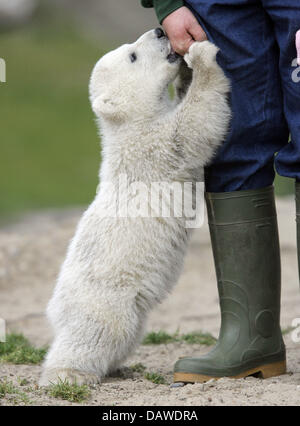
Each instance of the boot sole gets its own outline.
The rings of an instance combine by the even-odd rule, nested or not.
[[[227,378],[236,379],[244,378],[248,376],[254,375],[258,375],[258,377],[265,379],[272,377],[281,375],[286,373],[286,361],[281,361],[275,363],[263,365],[245,371],[235,376],[227,376]],[[219,376],[219,377],[199,374],[180,372],[174,372],[174,382],[199,383],[204,383],[212,379],[217,380],[226,376]]]

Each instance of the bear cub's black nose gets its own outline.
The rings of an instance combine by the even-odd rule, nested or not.
[[[155,33],[158,39],[159,38],[164,37],[165,35],[164,31],[160,28],[156,28],[155,31]]]

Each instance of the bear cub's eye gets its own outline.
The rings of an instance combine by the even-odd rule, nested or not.
[[[137,60],[137,56],[136,53],[132,53],[131,55],[130,53],[130,58],[131,62],[135,62]]]

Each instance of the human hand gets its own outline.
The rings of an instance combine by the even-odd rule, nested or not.
[[[187,7],[183,6],[173,12],[169,15],[163,20],[162,25],[169,39],[171,44],[174,51],[183,56],[184,54],[188,52],[190,46],[196,41],[202,41],[207,40],[207,36],[194,15]]]

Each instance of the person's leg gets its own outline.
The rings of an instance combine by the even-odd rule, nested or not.
[[[186,5],[191,8],[206,31],[209,39],[215,43],[220,49],[218,61],[231,81],[232,86],[231,103],[233,116],[228,136],[210,167],[206,171],[206,191],[211,192],[217,192],[243,190],[265,187],[272,184],[274,179],[274,154],[288,142],[288,130],[282,107],[283,103],[278,65],[279,51],[273,32],[272,23],[258,0],[187,0]]]
[[[300,4],[299,0],[284,0],[284,4],[281,0],[263,0],[264,6],[273,23],[276,40],[279,46],[280,52],[280,70],[284,99],[284,113],[289,127],[291,138],[290,142],[279,151],[275,161],[276,170],[280,175],[296,179],[296,206],[297,228],[297,239],[299,274],[300,277],[300,77],[300,69],[297,65],[296,60],[297,56],[295,44],[295,36],[300,27]]]
[[[244,377],[250,374],[259,373],[264,377],[285,373],[285,350],[280,328],[280,257],[274,193],[271,187],[274,177],[274,154],[288,142],[288,131],[282,108],[282,95],[278,65],[278,47],[275,40],[270,19],[257,0],[188,0],[187,5],[192,6],[209,37],[220,49],[219,62],[233,83],[231,100],[233,115],[230,132],[227,139],[206,174],[206,199],[209,216],[211,238],[217,277],[222,321],[218,343],[211,352],[198,358],[182,358],[174,366],[174,381],[192,382],[227,376],[234,377]]]
[[[299,82],[300,70],[296,68],[296,61],[297,55],[295,43],[296,32],[300,29],[300,0],[262,0],[263,5],[273,24],[276,42],[279,47],[279,64],[283,97],[284,114],[287,122],[291,137],[291,141],[279,150],[275,160],[276,170],[280,175],[296,179],[300,182],[300,80]]]
[[[276,213],[273,187],[262,189],[216,193],[206,193],[211,238],[216,269],[221,310],[221,328],[217,345],[210,352],[197,358],[186,357],[178,360],[174,368],[174,382],[204,382],[213,378],[228,377],[239,378],[258,373],[264,378],[286,373],[285,350],[280,327],[280,257]]]

